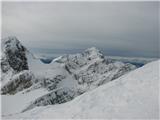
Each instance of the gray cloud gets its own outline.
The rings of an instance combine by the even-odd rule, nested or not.
[[[140,56],[157,57],[158,55],[159,40],[158,35],[159,34],[158,27],[159,27],[158,18],[158,2],[2,2],[2,36],[5,37],[9,35],[13,35],[18,37],[26,46],[31,47],[53,48],[56,49],[83,49],[88,47],[95,46],[103,50],[107,53],[111,55]]]

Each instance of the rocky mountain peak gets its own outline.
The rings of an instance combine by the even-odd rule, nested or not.
[[[91,58],[99,57],[103,58],[103,55],[100,50],[99,51],[96,47],[92,47],[87,49],[84,51],[84,55],[85,54]]]
[[[6,66],[7,63],[9,67],[10,66],[15,72],[19,72],[23,70],[28,70],[28,67],[26,53],[26,49],[20,42],[16,37],[12,36],[11,36],[9,37],[8,37],[4,39],[2,39],[2,56],[1,60],[2,58],[1,65],[2,67],[1,68],[3,72],[7,70],[2,69],[5,68],[2,66]]]
[[[86,49],[85,52],[91,52],[89,53],[94,52],[100,53],[99,52],[99,51],[96,47],[93,47]]]
[[[14,36],[9,36],[9,37],[2,39],[2,51],[9,50],[9,49],[13,51],[17,50],[18,48],[22,46],[20,43],[20,41]]]

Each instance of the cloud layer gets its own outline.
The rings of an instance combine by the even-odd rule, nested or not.
[[[138,56],[157,57],[159,53],[158,54],[159,40],[158,36],[159,32],[158,29],[159,25],[158,20],[158,2],[2,2],[2,36],[5,37],[11,35],[17,36],[26,46],[31,47],[47,48],[62,49],[84,49],[93,46],[97,47],[104,50],[106,54],[113,55]]]

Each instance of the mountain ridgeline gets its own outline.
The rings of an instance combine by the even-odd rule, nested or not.
[[[2,47],[1,68],[1,81],[2,85],[1,90],[1,94],[5,95],[6,94],[10,94],[15,95],[21,92],[24,94],[40,89],[43,89],[47,91],[45,94],[36,98],[27,106],[21,111],[23,112],[33,108],[37,106],[44,106],[52,104],[60,104],[69,101],[82,94],[86,92],[94,89],[102,85],[114,80],[119,77],[133,70],[137,67],[129,63],[125,63],[118,61],[113,61],[104,56],[99,50],[94,47],[86,49],[84,52],[75,54],[70,54],[58,57],[48,64],[44,64],[41,60],[37,58],[21,44],[19,40],[15,37],[9,37],[2,40]]]

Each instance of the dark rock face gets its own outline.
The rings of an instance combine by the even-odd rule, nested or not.
[[[9,64],[15,71],[19,72],[24,70],[28,70],[27,59],[25,55],[25,50],[23,46],[21,48],[17,48],[19,49],[13,52],[11,50],[7,50],[6,52],[8,59]]]
[[[51,92],[43,96],[38,98],[34,101],[32,101],[34,102],[27,107],[27,108],[22,111],[23,112],[24,112],[33,108],[36,106],[43,106],[50,105],[59,104],[67,102],[71,100],[75,97],[74,91],[73,91],[69,89],[58,89],[58,90]]]
[[[42,80],[41,86],[45,88],[49,91],[53,90],[57,88],[57,84],[63,80],[64,78],[65,80],[65,76],[61,75],[58,75],[52,78],[44,78],[44,80]]]
[[[10,68],[10,66],[8,62],[5,58],[2,58],[1,61],[1,69],[3,73],[6,73]]]
[[[11,67],[14,71],[19,72],[24,70],[28,70],[29,69],[28,67],[26,55],[26,48],[20,44],[20,43],[17,39],[16,37],[8,37],[8,38],[4,40],[3,50],[2,51],[4,52],[5,56],[6,57],[1,59],[3,59],[1,63],[2,68],[1,66],[2,72],[3,72],[7,71],[6,66],[6,65]]]
[[[18,91],[20,91],[24,89],[29,88],[33,83],[33,79],[35,79],[33,74],[31,72],[27,71],[24,71],[14,76],[14,78],[3,87],[1,89],[2,94],[8,94],[6,93],[10,94],[14,94]]]
[[[9,82],[2,87],[1,90],[2,94],[15,94],[15,93],[31,86],[32,84],[32,80],[34,75],[29,70],[27,59],[27,50],[19,41],[16,37],[7,37],[9,38],[2,39],[2,57],[0,63],[1,61],[1,67],[2,77],[1,81],[5,81],[7,79]],[[7,75],[10,74],[10,76]]]

